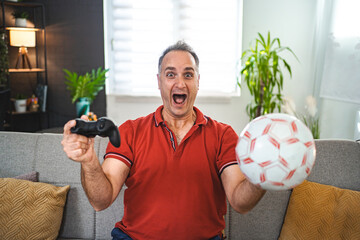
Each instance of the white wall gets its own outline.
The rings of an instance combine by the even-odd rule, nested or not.
[[[313,94],[314,90],[315,75],[314,52],[314,38],[316,22],[316,11],[317,1],[311,0],[244,0],[243,5],[243,30],[242,45],[243,49],[247,49],[252,40],[256,38],[258,32],[265,34],[270,30],[272,37],[279,37],[282,45],[290,47],[294,51],[298,58],[299,62],[290,55],[284,55],[288,62],[292,66],[293,74],[293,78],[289,79],[289,75],[285,75],[284,89],[283,94],[292,97],[297,105],[297,109],[301,110],[305,104],[305,96]],[[221,98],[198,98],[195,104],[205,114],[219,121],[230,124],[234,129],[239,134],[248,122],[248,117],[245,111],[245,107],[250,100],[250,96],[247,90],[243,90],[241,97],[232,97],[227,99]],[[115,120],[118,125],[129,119],[134,119],[138,117],[146,115],[154,111],[161,103],[161,99],[154,97],[142,98],[107,96],[107,112],[109,117]],[[322,137],[331,138],[353,138],[353,126],[345,126],[341,125],[342,119],[336,112],[341,109],[340,113],[346,116],[353,111],[354,106],[343,107],[343,103],[336,103],[336,107],[335,112],[327,111],[332,109],[333,104],[327,101],[322,104],[326,111],[322,111],[322,122],[321,133]],[[156,75],[148,81],[156,81]]]

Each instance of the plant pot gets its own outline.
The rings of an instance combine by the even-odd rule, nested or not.
[[[28,100],[24,99],[19,99],[15,100],[15,108],[16,112],[17,112],[21,113],[26,112],[26,101]]]
[[[25,18],[16,18],[15,21],[15,26],[18,27],[27,27],[27,19]]]
[[[78,102],[76,104],[76,109],[77,117],[81,117],[83,115],[88,115],[88,114],[90,110],[90,102],[88,98],[84,97],[85,98],[79,98]]]

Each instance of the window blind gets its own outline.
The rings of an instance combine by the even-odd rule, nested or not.
[[[239,15],[239,0],[158,0],[154,1],[142,0],[114,0],[108,2],[107,11],[107,24],[108,49],[108,61],[107,65],[110,69],[108,85],[108,93],[123,95],[160,95],[157,84],[157,67],[158,59],[165,48],[179,40],[184,40],[191,45],[200,58],[200,88],[199,95],[228,95],[236,92],[236,63],[241,54],[239,48],[240,44],[239,37],[240,30]]]

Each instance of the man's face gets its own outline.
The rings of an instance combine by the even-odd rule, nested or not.
[[[199,76],[193,56],[189,53],[185,51],[172,51],[167,53],[163,59],[161,66],[161,72],[157,75],[158,79],[158,86],[160,90],[165,112],[176,118],[180,118],[192,113],[199,86]]]

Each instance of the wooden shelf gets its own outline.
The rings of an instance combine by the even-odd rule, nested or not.
[[[20,115],[33,114],[37,114],[41,113],[41,111],[37,111],[35,112],[31,111],[21,112],[12,111],[11,114],[14,115]]]
[[[4,5],[15,6],[30,7],[36,7],[43,6],[43,4],[42,3],[26,2],[19,2],[7,1],[3,1]]]
[[[30,59],[33,64],[31,70],[28,65],[21,64],[17,65],[12,65],[9,70],[8,85],[10,89],[10,96],[13,96],[17,93],[23,93],[28,96],[32,93],[38,94],[39,104],[41,95],[42,99],[41,105],[46,106],[46,93],[48,81],[47,76],[46,34],[45,9],[45,5],[42,3],[32,3],[27,1],[23,2],[15,2],[4,0],[0,0],[0,16],[2,16],[2,21],[0,21],[0,30],[4,31],[7,37],[7,45],[9,48],[9,54],[8,52],[9,61],[13,62],[18,55],[15,46],[10,47],[10,31],[30,31],[35,33],[36,37],[36,44],[35,48],[29,50]],[[13,105],[12,103],[7,113],[7,129],[13,131],[37,131],[43,128],[48,128],[48,114],[45,110],[44,113],[39,106],[38,111],[15,112]],[[27,22],[27,27],[16,27],[13,20],[11,22],[10,15],[15,9],[24,10],[29,12],[30,18]],[[29,83],[31,89],[27,86],[22,86],[24,82]]]
[[[32,111],[20,112],[12,111],[12,115],[19,115],[34,114],[39,114],[40,112],[41,111],[37,111],[35,112],[36,111]]]
[[[43,30],[43,29],[31,27],[7,27],[4,29],[9,30],[15,30],[30,31],[39,31]]]
[[[13,73],[21,73],[36,72],[45,72],[45,69],[40,68],[24,69],[15,69],[13,68],[8,70],[10,71],[8,72]]]

